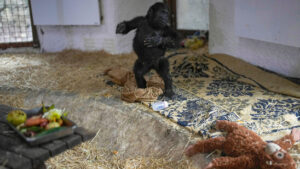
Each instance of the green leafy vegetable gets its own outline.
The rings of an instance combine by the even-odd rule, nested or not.
[[[45,107],[44,103],[42,101],[42,107],[43,113],[45,113],[53,109],[55,109],[55,105],[53,104],[49,107]]]
[[[65,127],[58,127],[54,128],[51,129],[47,130],[46,130],[36,135],[36,137],[40,137],[54,132],[59,131],[63,129],[65,129]]]

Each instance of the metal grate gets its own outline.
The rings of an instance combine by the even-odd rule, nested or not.
[[[33,40],[32,29],[31,19],[30,15],[29,0],[0,0],[0,43],[13,43],[28,42],[32,42]]]

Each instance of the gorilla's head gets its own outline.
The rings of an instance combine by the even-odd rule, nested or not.
[[[163,3],[158,2],[151,6],[148,11],[146,17],[151,26],[155,28],[161,29],[167,26],[170,26],[169,14],[168,7]]]

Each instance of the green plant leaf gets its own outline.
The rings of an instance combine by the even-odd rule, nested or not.
[[[47,108],[46,110],[44,103],[42,101],[42,109],[43,113],[47,112]]]
[[[69,112],[64,112],[62,115],[62,117],[66,117],[67,116]]]
[[[53,104],[49,107],[48,111],[54,109],[55,107],[55,105]]]

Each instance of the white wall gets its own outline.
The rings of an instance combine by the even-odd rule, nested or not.
[[[218,53],[223,53],[231,55],[244,60],[251,63],[265,68],[287,76],[296,77],[300,78],[300,48],[293,47],[251,39],[243,38],[238,37],[235,32],[235,20],[234,16],[235,8],[235,0],[210,0],[210,7],[209,11],[210,21],[210,31],[209,50],[211,54]]]
[[[102,14],[104,19],[100,26],[37,26],[37,30],[39,38],[41,45],[41,50],[45,52],[54,52],[61,51],[65,49],[77,49],[89,51],[98,50],[105,50],[113,54],[123,53],[127,53],[132,51],[132,42],[134,31],[129,34],[125,36],[117,35],[115,33],[115,29],[117,24],[125,19],[130,19],[136,16],[141,15],[145,15],[149,6],[158,1],[159,0],[149,0],[145,1],[137,0],[101,0],[101,6]]]
[[[100,25],[100,16],[99,0],[31,0],[31,6],[34,24],[39,25]]]
[[[208,30],[209,22],[209,15],[208,17],[209,11],[209,0],[177,0],[176,2],[177,24],[177,28],[179,29],[192,30]]]
[[[268,42],[300,48],[300,36],[299,32],[300,28],[300,0],[235,0],[235,18],[236,34],[239,36],[252,39],[260,40]]]

